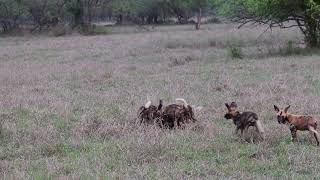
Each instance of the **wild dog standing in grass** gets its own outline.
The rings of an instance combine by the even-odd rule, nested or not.
[[[297,132],[298,130],[302,131],[306,131],[306,130],[311,132],[316,140],[317,144],[318,147],[319,145],[319,135],[317,131],[316,131],[318,120],[311,116],[300,115],[296,115],[288,113],[288,109],[290,108],[290,105],[285,108],[282,110],[281,110],[275,105],[274,104],[274,108],[277,113],[277,119],[279,124],[289,124],[290,129],[292,137],[292,141],[295,142],[297,141]]]
[[[262,126],[261,122],[258,118],[257,114],[253,112],[241,112],[237,111],[237,104],[234,102],[233,101],[230,105],[227,103],[225,103],[226,106],[228,110],[224,117],[227,119],[232,119],[236,127],[235,132],[236,136],[237,135],[239,130],[241,130],[241,139],[243,135],[243,132],[247,133],[248,128],[251,126],[255,126],[257,131],[261,136],[263,140],[264,138],[264,130]]]
[[[162,115],[163,119],[163,125],[166,127],[171,129],[175,127],[176,128],[186,123],[195,122],[196,120],[194,117],[194,113],[193,108],[189,105],[187,104],[186,100],[179,98],[177,99],[176,100],[176,104],[172,104],[167,106],[164,110]],[[183,104],[178,104],[181,103]]]
[[[156,123],[159,124],[161,123],[162,111],[161,113],[162,107],[162,100],[160,100],[159,103],[158,107],[152,105],[151,101],[148,101],[145,105],[140,107],[138,111],[138,117],[140,120],[140,124],[144,123],[145,124],[152,124]]]

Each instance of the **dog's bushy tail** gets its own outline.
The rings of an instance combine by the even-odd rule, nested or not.
[[[181,103],[184,105],[182,106],[188,107],[188,104],[185,99],[181,98],[177,98],[176,101],[177,103]]]
[[[149,101],[144,105],[145,108],[149,108],[152,103],[153,102]]]

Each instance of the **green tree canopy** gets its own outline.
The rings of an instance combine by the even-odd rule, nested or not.
[[[314,47],[319,46],[320,41],[319,36],[320,28],[319,30],[320,0],[227,0],[225,1],[219,0],[214,2],[221,5],[221,13],[230,17],[235,21],[241,23],[240,27],[245,24],[249,23],[258,24],[266,24],[270,26],[270,28],[276,27],[285,28],[298,27],[304,35],[306,44],[310,47]]]

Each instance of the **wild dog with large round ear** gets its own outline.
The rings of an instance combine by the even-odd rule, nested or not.
[[[241,130],[241,137],[242,137],[244,132],[247,133],[247,131],[250,126],[254,126],[263,139],[265,138],[264,135],[264,129],[260,120],[258,120],[258,116],[256,113],[252,112],[241,112],[237,111],[237,104],[234,102],[233,102],[229,104],[227,103],[225,103],[225,107],[226,105],[228,112],[223,116],[227,119],[232,119],[236,127],[235,132],[235,134],[238,134],[238,131]]]
[[[274,108],[277,114],[277,120],[279,124],[289,124],[292,137],[292,141],[295,142],[297,141],[297,132],[298,130],[303,131],[309,131],[313,134],[315,139],[316,139],[317,145],[318,146],[320,145],[319,140],[319,135],[317,131],[316,132],[318,120],[311,116],[299,115],[295,115],[287,112],[290,107],[290,105],[286,107],[283,109],[278,108],[275,104],[274,107]]]

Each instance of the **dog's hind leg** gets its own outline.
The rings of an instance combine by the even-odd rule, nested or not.
[[[317,131],[316,131],[314,127],[310,126],[308,127],[309,131],[311,131],[312,132],[316,140],[317,144],[318,147],[320,143],[319,142],[319,135]]]
[[[174,119],[173,123],[174,129],[177,129],[178,127],[178,120],[175,116]]]

